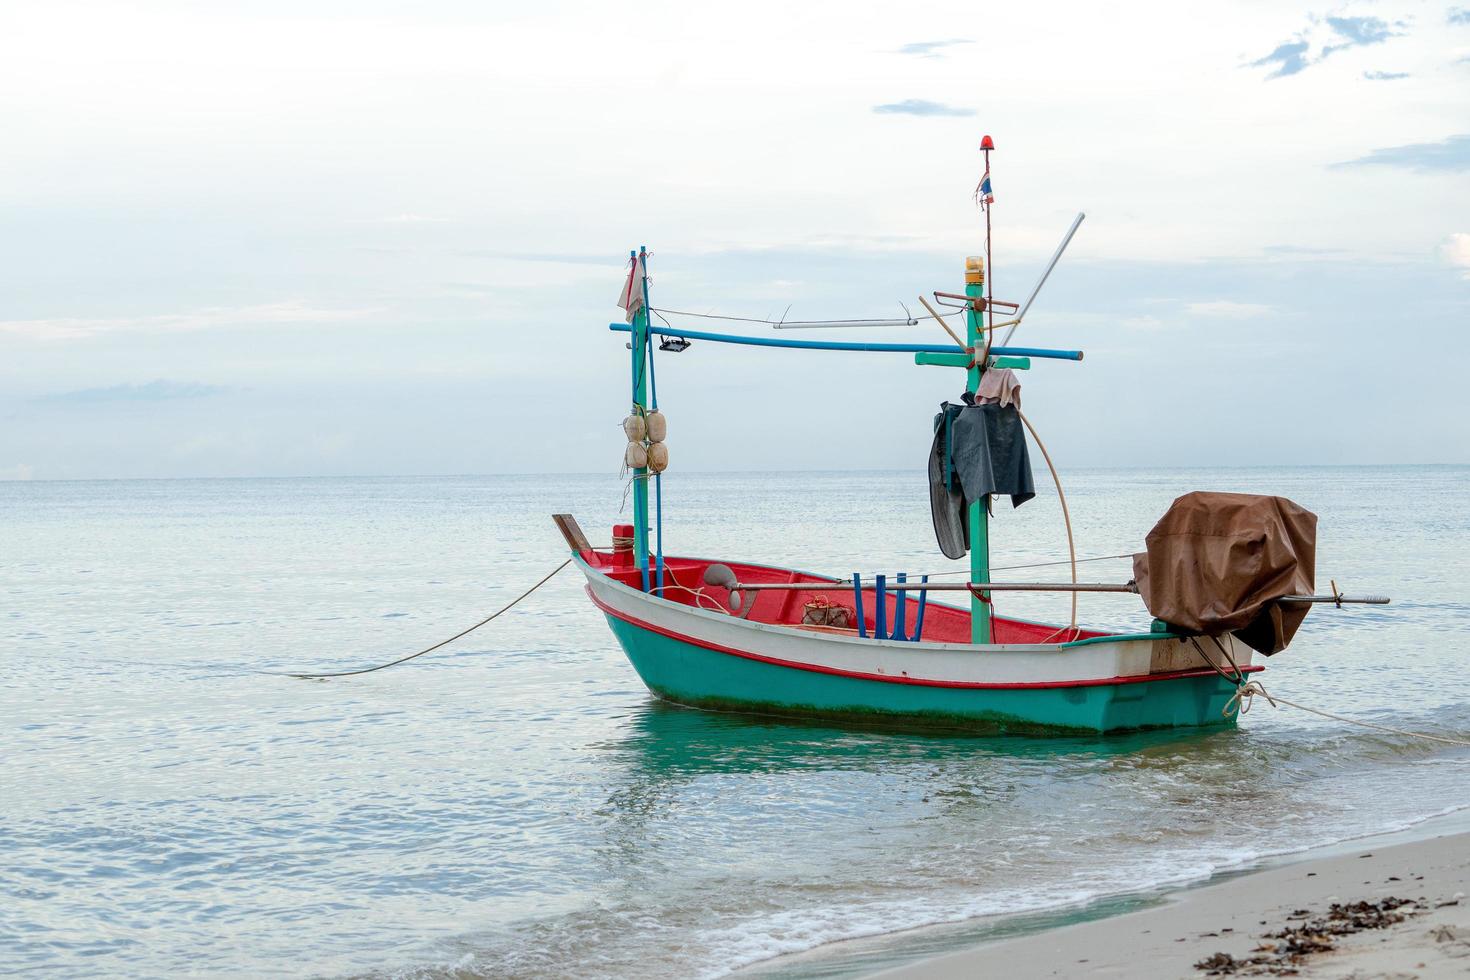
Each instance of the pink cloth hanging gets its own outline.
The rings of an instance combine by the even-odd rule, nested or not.
[[[976,396],[976,404],[998,404],[1002,406],[1014,405],[1020,408],[1020,383],[1013,369],[990,369],[983,372]]]

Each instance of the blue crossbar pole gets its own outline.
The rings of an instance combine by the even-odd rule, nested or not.
[[[794,349],[902,353],[957,353],[959,349],[952,345],[880,343],[820,341],[729,335],[697,331],[691,331],[649,325],[647,332],[654,335],[741,345]],[[1083,351],[1011,347],[997,347],[990,350],[991,356],[1026,356],[1046,359],[1083,360]],[[631,326],[621,323],[610,323],[609,330],[617,332],[631,332]]]
[[[928,590],[921,590],[918,600],[914,633],[912,640],[917,643],[922,637],[923,626]],[[929,575],[923,575],[920,583],[927,584],[929,580]]]
[[[879,573],[875,578],[875,599],[876,603],[875,634],[878,639],[888,639],[887,618],[885,576]]]
[[[658,595],[664,598],[665,571],[662,536],[662,516],[661,473],[654,476],[656,507],[656,583]]]
[[[859,573],[854,572],[852,576],[854,591],[854,607],[859,635],[862,639],[868,636],[865,623],[861,578]]]
[[[905,642],[908,638],[906,634],[906,592],[902,587],[906,581],[906,573],[899,572],[896,577],[898,587],[896,595],[895,621],[892,634],[892,639]]]

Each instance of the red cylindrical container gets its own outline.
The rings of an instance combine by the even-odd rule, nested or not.
[[[630,524],[614,524],[612,530],[613,554],[614,565],[630,568],[633,564],[634,544],[634,526]]]

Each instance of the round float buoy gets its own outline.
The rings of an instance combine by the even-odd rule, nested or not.
[[[654,410],[646,415],[646,438],[651,443],[659,443],[665,440],[667,432],[667,419],[659,410]]]
[[[646,456],[648,470],[655,474],[661,473],[667,468],[669,461],[669,455],[667,445],[661,442],[656,442],[648,446]]]

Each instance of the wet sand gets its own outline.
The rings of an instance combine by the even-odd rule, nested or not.
[[[1384,847],[1367,846],[1348,853],[1255,872],[1215,885],[1182,891],[1162,906],[975,947],[872,975],[887,980],[1060,977],[1192,978],[1214,976],[1293,976],[1331,978],[1470,978],[1470,833]]]

